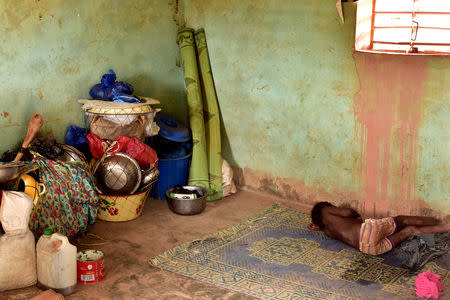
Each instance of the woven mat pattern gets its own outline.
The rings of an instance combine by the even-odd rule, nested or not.
[[[395,252],[377,256],[366,255],[338,241],[330,239],[321,232],[310,231],[307,227],[310,221],[308,214],[275,204],[246,221],[201,239],[192,241],[169,250],[149,260],[150,265],[199,280],[264,299],[410,299],[415,297],[414,281],[417,274],[401,266]],[[419,272],[429,270],[440,275],[445,286],[450,286],[450,276],[448,255],[427,263]],[[445,291],[444,298],[450,294]]]

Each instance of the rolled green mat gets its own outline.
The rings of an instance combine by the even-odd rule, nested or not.
[[[189,173],[188,185],[205,187],[209,191],[208,160],[207,161],[205,130],[203,114],[203,107],[200,84],[197,66],[197,60],[194,39],[194,31],[190,28],[181,28],[177,34],[177,42],[180,48],[183,66],[189,112],[190,127],[192,132],[193,143],[192,158]]]
[[[222,190],[222,169],[221,146],[220,123],[220,116],[215,87],[212,74],[204,29],[195,30],[195,40],[196,44],[203,90],[205,98],[204,104],[206,145],[208,157],[209,183],[210,187],[207,199],[208,201],[212,201],[222,199],[223,195]]]

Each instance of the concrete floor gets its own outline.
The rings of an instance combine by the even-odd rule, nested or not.
[[[198,215],[192,216],[183,216],[172,213],[168,208],[165,201],[149,199],[145,205],[143,213],[140,217],[132,221],[119,223],[113,222],[97,221],[91,232],[109,241],[106,245],[88,247],[77,245],[78,250],[89,248],[103,251],[105,255],[105,265],[106,277],[102,282],[89,285],[78,284],[76,291],[65,299],[238,299],[256,299],[249,296],[152,267],[147,263],[148,259],[176,246],[192,240],[200,238],[245,220],[269,206],[275,203],[305,211],[305,208],[292,201],[287,201],[264,194],[241,190],[236,194],[215,202],[208,203],[205,211]],[[0,294],[0,299],[27,299],[41,292],[36,286],[27,288],[9,291]]]

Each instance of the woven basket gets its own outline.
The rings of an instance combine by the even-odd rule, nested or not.
[[[83,104],[82,108],[86,113],[108,115],[124,115],[145,114],[153,111],[151,105],[160,104],[158,100],[146,97],[140,97],[143,101],[140,103],[131,103],[115,102],[99,100],[95,100],[79,99],[77,103]]]
[[[101,139],[116,140],[118,136],[124,136],[136,138],[143,142],[147,136],[152,136],[158,134],[159,128],[153,120],[155,116],[161,109],[159,108],[153,109],[150,104],[159,104],[159,101],[151,98],[141,97],[142,103],[130,103],[116,102],[97,100],[86,100],[82,99],[78,100],[82,107],[85,113],[85,122],[86,128],[89,128],[90,132],[96,135]]]
[[[141,215],[145,203],[149,195],[151,189],[135,194],[131,195],[115,196],[103,195],[99,194],[100,206],[98,211],[97,218],[101,220],[115,222],[129,221],[135,219]]]

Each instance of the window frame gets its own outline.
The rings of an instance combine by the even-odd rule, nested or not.
[[[428,9],[434,5],[427,6],[425,0],[412,0],[412,7],[406,8],[406,0],[405,0],[401,11],[397,8],[390,9],[386,6],[384,10],[376,10],[377,1],[383,5],[387,6],[386,0],[360,0],[357,2],[357,9],[355,39],[355,51],[364,52],[399,54],[432,55],[450,55],[450,0],[443,11],[422,10],[424,8]],[[408,30],[410,31],[410,41],[404,41]],[[401,36],[403,40],[399,40],[393,39],[394,35]],[[404,23],[410,19],[411,25],[406,27]],[[375,23],[384,23],[390,26],[380,26]],[[419,10],[415,10],[416,3],[420,3]],[[419,31],[421,33],[419,41],[416,41]],[[432,20],[428,16],[440,16]],[[447,21],[446,15],[448,18],[448,26],[445,26]],[[419,26],[419,18],[423,25]],[[442,42],[438,37],[443,36]],[[430,34],[424,35],[424,31]],[[429,23],[423,24],[426,20]],[[435,26],[437,21],[439,26]],[[380,39],[381,35],[385,39]],[[385,38],[389,36],[393,38]]]

